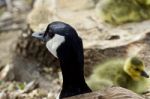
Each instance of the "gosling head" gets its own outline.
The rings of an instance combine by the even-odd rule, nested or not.
[[[134,80],[138,80],[143,77],[148,78],[149,78],[149,76],[145,71],[145,66],[143,62],[141,62],[143,61],[136,57],[132,57],[128,59],[127,59],[124,65],[124,71]]]

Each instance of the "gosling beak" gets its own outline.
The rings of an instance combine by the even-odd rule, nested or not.
[[[44,32],[36,32],[32,34],[32,37],[34,37],[45,42],[46,40],[44,36]]]
[[[148,78],[149,78],[149,75],[144,71],[142,71],[141,74],[141,76]]]

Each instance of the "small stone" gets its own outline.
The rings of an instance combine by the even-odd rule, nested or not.
[[[15,77],[13,70],[13,65],[11,64],[7,64],[1,72],[0,75],[0,79],[3,80],[8,81],[9,79],[9,81],[14,79]]]
[[[38,84],[37,81],[33,80],[35,81],[32,81],[26,85],[26,86],[22,92],[23,93],[27,93],[33,90],[37,87]]]
[[[1,15],[0,20],[1,21],[8,20],[12,19],[12,14],[9,12],[5,12]]]
[[[52,92],[49,92],[47,96],[48,99],[55,99],[56,98]]]
[[[0,95],[0,99],[7,99],[7,94],[3,92],[1,92]]]

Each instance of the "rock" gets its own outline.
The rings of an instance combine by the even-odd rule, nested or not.
[[[6,94],[8,94],[8,98],[6,99],[23,99],[18,97],[22,95],[21,93],[20,95],[20,93],[16,91],[17,92],[11,92]]]
[[[6,4],[5,0],[0,0],[0,7],[7,5]]]
[[[49,92],[47,96],[48,99],[55,99],[56,98],[53,93]]]
[[[9,12],[4,12],[0,17],[0,21],[2,22],[3,21],[12,20],[12,14]],[[2,23],[1,22],[1,24],[2,24]]]
[[[13,8],[14,11],[18,11],[23,12],[31,10],[30,9],[30,2],[29,4],[26,2],[30,0],[24,0],[26,1],[22,0],[21,1],[19,0],[13,0],[14,1],[12,2]],[[13,1],[12,0],[11,0],[9,1]]]
[[[29,94],[31,94],[35,96],[42,97],[46,97],[48,93],[46,90],[38,89],[34,90]]]
[[[1,71],[0,75],[0,79],[7,81],[10,80],[8,81],[14,80],[15,77],[13,69],[13,65],[11,64],[7,64],[3,70]]]
[[[50,22],[53,20],[53,17],[56,12],[56,1],[58,0],[36,0],[36,2],[34,4],[33,10],[30,12],[27,18],[27,22],[32,30],[35,31],[40,31],[45,29],[44,27]]]
[[[64,17],[58,13],[65,13],[64,15],[66,15],[66,13],[61,9],[67,9],[68,11],[81,10],[85,9],[86,11],[89,7],[90,8],[94,7],[94,1],[96,0],[81,0],[83,1],[79,0],[37,0],[34,4],[33,10],[29,13],[27,20],[27,22],[32,30],[35,32],[38,31],[45,30],[45,28],[43,27],[45,27],[51,22],[55,20],[59,20]]]
[[[0,99],[8,99],[7,96],[7,94],[3,92],[0,92]]]
[[[65,8],[69,10],[83,10],[93,8],[95,7],[95,4],[96,0],[58,0],[58,4],[59,8]]]
[[[24,93],[28,93],[33,90],[38,86],[38,84],[36,80],[29,82],[21,92]]]

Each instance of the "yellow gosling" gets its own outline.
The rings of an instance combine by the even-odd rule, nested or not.
[[[116,59],[107,61],[104,63],[99,65],[94,68],[93,73],[89,78],[87,81],[88,85],[94,90],[104,89],[105,88],[111,86],[120,86],[131,90],[137,93],[143,93],[147,91],[150,84],[149,83],[149,76],[146,72],[145,70],[145,66],[142,60],[137,57],[130,57],[125,61],[120,59]]]

